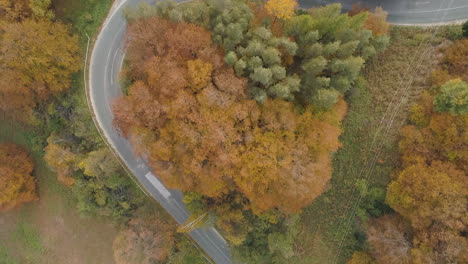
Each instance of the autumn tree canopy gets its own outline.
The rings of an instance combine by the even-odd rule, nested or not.
[[[28,0],[0,0],[0,20],[8,22],[18,22],[22,20],[31,16],[31,10],[29,6],[30,1]]]
[[[468,81],[468,66],[466,62],[468,61],[468,37],[463,39],[457,40],[454,44],[449,47],[445,53],[444,64],[445,67],[452,76],[461,78],[465,81]]]
[[[376,7],[374,11],[375,12],[371,12],[370,8],[362,6],[358,2],[357,4],[353,4],[352,9],[348,11],[348,15],[353,16],[363,13],[368,13],[367,19],[365,21],[363,25],[365,29],[371,30],[374,35],[379,36],[385,35],[389,32],[390,25],[387,21],[388,12],[384,11],[382,7]]]
[[[71,74],[80,69],[80,60],[78,54],[78,42],[76,37],[70,35],[68,27],[58,22],[51,22],[47,20],[40,20],[26,19],[20,22],[0,23],[0,46],[0,97],[9,99],[0,101],[0,110],[10,113],[27,120],[33,108],[39,103],[69,88],[71,83]]]
[[[114,259],[117,264],[130,264],[139,263],[144,264],[165,263],[174,246],[174,229],[169,224],[162,222],[159,218],[161,217],[150,217],[146,218],[135,218],[129,221],[127,228],[120,232],[114,240],[113,245],[114,255]]]
[[[294,15],[295,9],[298,5],[296,0],[268,0],[265,5],[266,10],[272,15],[280,19],[288,19],[292,17]]]
[[[232,191],[240,192],[248,198],[254,211],[260,213],[275,208],[285,212],[296,212],[322,193],[331,176],[329,153],[338,149],[339,124],[346,110],[346,103],[339,101],[333,111],[315,115],[309,110],[302,113],[295,109],[293,104],[280,100],[267,100],[262,106],[247,98],[247,80],[236,76],[233,71],[224,64],[222,52],[212,44],[210,32],[192,24],[171,22],[160,18],[150,18],[137,21],[130,25],[128,54],[129,64],[128,76],[135,81],[129,89],[129,95],[120,99],[114,104],[115,122],[124,134],[129,137],[139,153],[148,159],[152,167],[169,187],[189,191],[194,191],[213,198],[221,197]]]
[[[402,154],[403,166],[388,187],[386,201],[392,208],[411,224],[414,235],[411,251],[410,263],[463,263],[468,261],[468,241],[464,235],[468,221],[466,214],[466,206],[468,202],[468,183],[466,174],[468,161],[468,147],[466,138],[468,123],[468,116],[466,112],[466,83],[457,79],[448,82],[435,91],[435,95],[424,93],[419,103],[413,107],[410,118],[411,124],[402,128],[402,138],[399,145]]]
[[[370,246],[370,252],[374,259],[379,263],[404,263],[408,264],[411,263],[411,255],[412,243],[411,230],[408,224],[398,215],[386,215],[369,221],[366,233],[368,242]]]
[[[457,79],[448,82],[441,86],[438,94],[435,98],[434,105],[436,111],[441,112],[448,112],[453,115],[468,115],[468,83],[460,80],[461,79]]]
[[[34,167],[33,161],[27,152],[17,145],[8,143],[0,143],[0,211],[8,210],[27,202],[33,201],[37,199],[35,180],[31,174]]]
[[[0,21],[5,22],[18,22],[22,21],[26,19],[47,20],[53,19],[55,17],[54,12],[50,9],[52,2],[51,0],[0,0]]]
[[[351,16],[341,13],[341,5],[332,5],[295,14],[295,1],[273,1],[263,2],[228,0],[224,1],[199,1],[184,5],[177,5],[170,1],[161,1],[155,6],[145,4],[125,12],[129,23],[127,39],[127,59],[123,73],[129,84],[123,96],[113,103],[114,124],[132,144],[136,153],[148,162],[155,173],[169,188],[177,188],[185,193],[184,200],[192,214],[190,220],[205,215],[208,223],[214,223],[223,230],[223,236],[235,246],[263,250],[268,256],[263,263],[282,263],[294,255],[294,237],[300,231],[289,227],[287,218],[309,204],[326,189],[331,177],[331,154],[339,148],[340,123],[348,109],[344,97],[356,83],[366,60],[387,46],[388,38],[384,32],[378,33],[364,27],[368,13]]]
[[[72,186],[75,182],[72,176],[73,173],[76,169],[76,164],[77,155],[69,150],[63,147],[55,142],[59,140],[56,136],[52,136],[48,138],[48,146],[44,149],[45,153],[44,159],[51,168],[55,171],[57,175],[57,179],[63,184],[67,186]]]

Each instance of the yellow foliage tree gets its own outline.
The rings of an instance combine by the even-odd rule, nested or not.
[[[31,15],[31,11],[29,8],[29,0],[0,0],[0,23],[5,21],[10,22],[17,22],[30,16]]]
[[[67,186],[72,186],[75,182],[71,175],[76,168],[75,161],[77,155],[70,151],[55,143],[56,137],[52,136],[48,138],[48,144],[45,149],[45,154],[44,159],[51,168],[54,169],[57,175],[57,179],[63,184]]]
[[[468,218],[466,215],[466,204],[468,204],[468,184],[465,173],[457,169],[451,163],[435,161],[429,166],[420,163],[404,169],[398,176],[396,180],[389,184],[387,195],[387,203],[405,218],[409,220],[415,229],[421,229],[426,228],[435,222],[439,222],[453,229],[462,231],[468,224]]]
[[[197,91],[204,87],[208,85],[208,84],[211,80],[211,74],[213,69],[212,65],[208,62],[205,62],[200,59],[194,59],[196,60],[191,60],[187,61],[188,72],[190,80],[190,83],[195,92],[196,91]]]
[[[4,143],[0,145],[0,211],[8,210],[27,202],[33,201],[37,199],[35,181],[31,174],[34,166],[32,160],[26,152],[20,147],[13,144]]]
[[[0,70],[0,95],[15,98],[25,98],[25,100],[4,101],[0,106],[0,110],[16,111],[20,112],[25,110],[34,108],[35,104],[46,100],[51,96],[55,95],[69,88],[71,83],[71,74],[80,69],[80,64],[78,40],[76,36],[71,36],[68,27],[58,22],[53,23],[46,20],[35,21],[30,19],[17,23],[6,23],[0,25],[0,59],[2,66]]]
[[[238,209],[233,209],[226,205],[217,208],[217,213],[218,217],[216,222],[217,226],[221,228],[225,232],[225,236],[228,241],[234,245],[238,246],[242,244],[245,240],[247,236],[249,229],[248,223],[243,214],[242,210]]]
[[[296,6],[298,5],[296,0],[268,0],[266,4],[265,3],[265,7],[268,13],[269,13],[275,17],[281,19],[286,20],[292,17],[294,14]]]

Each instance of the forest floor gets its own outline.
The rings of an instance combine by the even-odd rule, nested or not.
[[[430,75],[440,57],[439,47],[446,44],[449,30],[445,27],[438,29],[434,28],[394,27],[391,31],[391,43],[388,49],[369,62],[363,74],[368,84],[360,89],[355,89],[347,99],[350,107],[346,118],[343,123],[343,133],[340,138],[342,146],[333,158],[333,175],[329,189],[302,212],[302,230],[297,241],[296,249],[297,256],[291,263],[323,264],[334,263],[345,263],[352,253],[362,247],[365,236],[363,232],[364,221],[355,214],[363,201],[356,187],[357,180],[365,181],[368,188],[379,187],[384,189],[389,181],[393,170],[399,165],[398,136],[401,128],[406,122],[409,108],[421,94],[424,89],[430,89]]]
[[[75,264],[90,263],[102,264],[113,263],[112,241],[117,233],[116,227],[112,225],[110,220],[97,217],[84,218],[79,215],[75,202],[69,190],[58,182],[54,172],[50,171],[43,159],[42,133],[8,120],[0,119],[0,142],[11,142],[21,145],[30,152],[34,159],[35,166],[34,175],[37,180],[37,186],[40,199],[8,212],[0,214],[0,264],[33,263]],[[87,40],[86,33],[91,37],[97,33],[101,22],[110,7],[112,0],[83,0],[79,1],[71,0],[54,0],[53,5],[55,9],[57,19],[72,25],[71,30],[79,36],[81,49],[85,55]],[[82,89],[84,94],[82,72],[75,75],[73,84],[76,89]]]

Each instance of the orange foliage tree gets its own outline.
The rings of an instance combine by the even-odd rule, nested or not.
[[[372,31],[374,35],[379,36],[387,35],[390,25],[387,21],[388,12],[384,11],[381,7],[376,7],[374,11],[375,12],[371,12],[364,23],[364,28],[368,29]]]
[[[292,103],[279,100],[267,100],[262,106],[247,97],[247,80],[236,76],[232,69],[224,65],[222,52],[212,44],[210,32],[193,24],[175,23],[159,18],[151,18],[137,21],[130,25],[128,37],[131,41],[128,48],[129,68],[126,73],[133,82],[127,95],[114,103],[115,123],[124,135],[130,139],[138,153],[147,159],[162,180],[171,188],[177,188],[183,191],[193,191],[214,199],[223,199],[233,192],[242,193],[250,202],[249,208],[258,214],[274,208],[289,213],[298,211],[322,193],[331,176],[329,153],[338,149],[339,124],[346,111],[346,104],[341,99],[332,111],[314,115],[310,110],[299,112]]]
[[[34,166],[31,158],[25,150],[15,144],[3,143],[0,146],[0,211],[8,210],[27,202],[33,201],[37,199],[35,180],[31,174]]]
[[[453,164],[447,162],[433,161],[429,167],[425,163],[420,163],[407,167],[398,175],[397,179],[390,184],[388,188],[387,202],[393,208],[412,223],[414,228],[420,229],[429,227],[435,222],[439,222],[453,229],[463,230],[468,224],[468,219],[466,216],[466,208],[468,193],[468,183],[464,172],[456,168]]]
[[[71,83],[71,74],[80,69],[79,51],[77,38],[70,35],[68,27],[58,22],[53,23],[46,20],[35,21],[28,19],[21,22],[11,23],[1,23],[0,28],[0,60],[3,64],[0,68],[0,97],[9,99],[0,101],[0,111],[15,113],[24,119],[27,119],[35,105],[69,88]]]
[[[463,38],[465,39],[458,40],[452,45],[449,47],[445,53],[445,60],[444,58],[445,65],[451,75],[459,77],[468,82],[468,38]]]
[[[161,221],[159,217],[150,217],[145,219],[139,218],[135,218],[130,221],[127,228],[119,233],[114,240],[113,245],[114,259],[117,264],[128,264],[139,263],[144,264],[161,263],[167,259],[174,246],[174,230],[170,225]]]
[[[430,226],[435,222],[442,223],[452,229],[456,229],[468,224],[468,219],[464,216],[468,186],[466,179],[466,173],[468,161],[468,144],[466,140],[466,130],[468,126],[468,115],[453,115],[446,112],[434,112],[433,97],[426,93],[422,97],[421,102],[412,108],[411,120],[416,125],[408,125],[402,129],[402,138],[399,145],[403,161],[403,169],[388,187],[387,202],[398,212],[412,223],[414,228],[424,229]]]
[[[348,13],[351,17],[359,14],[363,12],[367,12],[368,14],[363,26],[364,28],[372,31],[374,35],[378,36],[382,36],[387,34],[391,25],[387,21],[388,12],[384,11],[382,7],[376,7],[374,11],[375,12],[371,12],[369,7],[363,7],[359,4],[354,4],[351,9]]]
[[[464,263],[468,261],[467,240],[462,234],[468,224],[468,218],[466,214],[466,206],[468,202],[468,183],[466,174],[468,161],[468,144],[466,139],[468,123],[468,115],[454,111],[450,108],[439,107],[434,112],[434,103],[439,104],[441,99],[435,100],[429,93],[424,93],[420,102],[412,108],[410,120],[415,125],[408,125],[402,129],[402,138],[399,145],[403,161],[403,167],[389,185],[387,192],[387,203],[397,212],[410,222],[413,228],[414,237],[412,242],[413,246],[411,250],[411,263]],[[442,89],[437,96],[448,96],[452,99],[456,98],[448,95],[449,91]],[[462,103],[458,98],[456,103]],[[458,83],[449,82],[449,85]]]

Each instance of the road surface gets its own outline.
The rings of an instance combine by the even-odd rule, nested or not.
[[[323,5],[333,3],[341,3],[344,9],[349,10],[353,4],[360,2],[363,6],[367,6],[374,8],[377,6],[381,6],[389,13],[388,20],[395,24],[430,24],[464,20],[468,19],[468,0],[298,0],[299,4],[302,8],[309,8],[318,5]]]
[[[123,9],[127,6],[134,6],[143,0],[116,0],[114,5],[97,39],[91,55],[89,74],[89,96],[97,124],[104,137],[127,167],[136,177],[147,193],[160,203],[174,218],[179,224],[184,223],[190,214],[182,201],[182,194],[176,190],[168,190],[152,173],[146,164],[134,154],[128,141],[119,135],[112,124],[113,117],[111,106],[114,99],[122,94],[118,76],[121,69],[125,54],[124,45],[124,39],[126,28],[126,22],[123,16]],[[377,1],[360,1],[371,6],[382,5],[390,14],[390,21],[397,23],[433,23],[442,21],[459,20],[468,16],[468,0],[412,1],[399,0]],[[232,263],[231,252],[226,242],[214,228],[203,230],[196,229],[189,234],[193,239],[216,263],[223,264]],[[305,8],[318,4],[325,4],[337,1],[299,0],[300,5]],[[354,1],[341,0],[345,8],[350,8]],[[147,0],[153,2],[158,0]],[[441,12],[447,15],[442,16]]]
[[[114,99],[122,94],[118,78],[124,57],[124,37],[126,29],[126,22],[121,11],[128,5],[135,5],[142,0],[128,0],[117,2],[104,24],[95,44],[91,57],[89,73],[89,96],[98,126],[105,138],[129,169],[136,177],[147,193],[157,200],[179,224],[184,223],[190,214],[182,201],[182,194],[176,190],[168,190],[152,173],[147,165],[133,153],[132,148],[128,141],[119,135],[112,125],[113,116],[111,106]],[[189,234],[192,238],[207,254],[214,262],[222,264],[232,264],[230,250],[226,242],[214,228],[204,230],[196,229]]]

